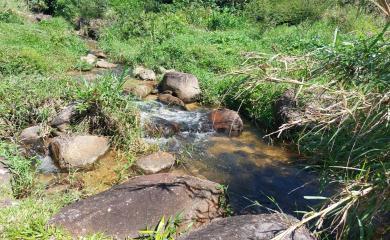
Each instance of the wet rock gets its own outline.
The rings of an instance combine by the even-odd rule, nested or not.
[[[162,81],[160,83],[159,88],[160,92],[164,92],[164,91],[168,90],[172,91],[173,95],[181,99],[183,102],[188,103],[196,101],[199,97],[201,93],[199,85],[198,80],[195,76],[190,74],[178,72],[167,72],[164,76]]]
[[[33,156],[39,154],[44,154],[45,152],[45,145],[44,140],[42,136],[42,128],[39,126],[33,126],[28,128],[27,128],[22,131],[19,137],[20,141],[21,144],[26,151],[26,155]]]
[[[117,67],[117,64],[111,63],[105,60],[101,59],[99,59],[98,61],[97,59],[96,66],[96,67],[101,68],[111,69]]]
[[[151,137],[160,136],[169,137],[174,135],[180,132],[181,130],[181,125],[178,123],[167,120],[163,118],[157,117],[152,117],[144,127],[147,136],[153,136]]]
[[[175,161],[175,157],[171,154],[166,152],[158,152],[153,154],[139,158],[136,163],[136,167],[146,174],[153,174],[170,168],[174,165]]]
[[[91,65],[95,65],[96,61],[97,63],[97,58],[96,56],[92,54],[87,54],[89,55],[80,57],[80,60],[85,62]]]
[[[155,81],[156,79],[156,75],[153,70],[148,69],[141,66],[137,66],[133,71],[133,75],[137,78],[141,80],[148,80]]]
[[[216,183],[189,176],[178,176],[171,174],[163,173],[136,177],[123,184],[115,186],[109,190],[72,204],[64,208],[49,221],[49,224],[62,227],[76,237],[83,236],[94,233],[101,232],[117,239],[134,238],[139,237],[139,231],[146,229],[146,227],[154,228],[158,223],[163,215],[166,218],[181,213],[182,219],[181,227],[187,226],[190,222],[194,222],[193,228],[195,229],[209,222],[213,219],[224,216],[224,210],[221,206],[220,202],[223,192]]]
[[[72,122],[76,120],[78,113],[76,104],[70,104],[60,111],[56,117],[51,121],[51,126],[57,128],[61,131],[65,131],[68,125]]]
[[[180,99],[169,94],[161,94],[158,96],[158,100],[163,103],[169,105],[178,106],[185,110],[185,103]]]
[[[209,224],[197,230],[193,231],[186,235],[179,237],[178,240],[198,240],[202,239],[213,240],[250,240],[254,239],[259,240],[269,240],[274,238],[277,234],[286,229],[290,226],[298,222],[298,220],[290,216],[282,214],[261,214],[259,215],[249,215],[237,216],[214,220]],[[282,239],[299,240],[316,240],[306,228],[302,227]]]
[[[220,132],[224,132],[230,135],[239,135],[243,130],[243,122],[238,113],[232,110],[226,109],[219,109],[217,110],[213,110],[209,115],[209,121],[211,122],[213,129]]]
[[[104,137],[94,136],[86,135],[88,136],[71,136],[57,137],[53,138],[49,146],[50,150],[51,156],[56,164],[63,170],[76,169],[88,169],[101,157],[107,152],[109,148],[109,144],[108,139]]]
[[[127,94],[131,93],[132,94],[138,97],[143,98],[147,96],[155,89],[156,85],[157,84],[153,81],[143,81],[132,79],[130,79],[126,81],[123,86],[123,91]]]

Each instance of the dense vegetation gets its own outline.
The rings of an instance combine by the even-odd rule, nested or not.
[[[378,233],[377,219],[385,218],[390,209],[389,196],[390,146],[389,111],[390,77],[389,14],[382,1],[378,1],[380,8],[371,2],[361,1],[279,0],[243,0],[239,1],[217,0],[164,0],[35,0],[26,2],[7,0],[0,7],[0,156],[10,159],[11,168],[15,175],[13,182],[14,196],[25,199],[15,208],[0,210],[0,236],[6,239],[49,239],[53,236],[66,238],[59,230],[43,228],[49,217],[62,206],[87,194],[72,190],[66,195],[47,197],[35,180],[34,161],[21,156],[15,145],[19,131],[32,124],[46,124],[58,108],[74,101],[80,102],[80,109],[91,111],[102,127],[92,129],[100,133],[108,129],[117,147],[129,156],[146,149],[137,141],[139,133],[136,111],[131,102],[132,98],[123,96],[120,92],[122,78],[107,76],[97,83],[74,83],[66,73],[78,67],[78,58],[87,52],[86,44],[72,32],[82,18],[87,22],[97,18],[103,19],[104,25],[100,30],[99,45],[115,61],[131,66],[142,64],[157,71],[161,67],[192,73],[200,79],[203,92],[202,100],[203,104],[222,105],[238,110],[267,130],[273,138],[280,133],[298,146],[300,151],[309,156],[316,156],[312,166],[320,172],[324,183],[339,183],[339,191],[329,202],[305,215],[303,220],[324,238],[357,239],[374,239]],[[287,123],[278,128],[274,113],[274,102],[288,89],[294,89],[298,100],[297,109],[305,114],[299,123]],[[29,21],[29,11],[49,13],[56,17],[35,24]],[[332,98],[331,104],[319,98],[318,91]],[[307,104],[319,100],[312,110],[307,112]]]

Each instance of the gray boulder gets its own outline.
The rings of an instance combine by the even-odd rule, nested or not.
[[[137,78],[141,80],[148,80],[155,81],[156,79],[156,75],[153,70],[148,69],[141,66],[137,66],[133,71],[133,75]]]
[[[32,156],[39,154],[44,154],[45,152],[45,145],[43,137],[42,128],[39,126],[33,126],[27,128],[22,131],[19,137],[19,140],[22,146],[25,150],[27,155]]]
[[[62,136],[53,138],[49,146],[51,156],[56,164],[63,170],[76,169],[88,169],[101,157],[109,150],[109,142],[107,138],[103,137],[86,135],[87,136]]]
[[[190,103],[196,101],[199,97],[201,93],[198,80],[195,76],[190,74],[179,72],[167,72],[164,76],[162,81],[160,83],[159,88],[160,92],[168,91],[172,91],[173,95],[179,98],[186,103]]]
[[[143,172],[147,174],[153,174],[172,167],[174,165],[175,161],[175,157],[171,154],[166,152],[160,152],[154,153],[150,155],[139,158],[136,162],[135,166]]]
[[[193,231],[186,235],[179,237],[178,240],[198,240],[202,239],[213,240],[271,240],[284,230],[285,230],[290,226],[298,222],[298,220],[290,216],[283,214],[261,214],[259,215],[249,215],[237,216],[214,220],[209,224],[197,230]],[[307,229],[303,227],[301,227],[288,236],[282,239],[289,240],[316,240]]]
[[[136,177],[123,184],[115,186],[109,190],[72,204],[64,208],[49,221],[49,224],[64,228],[70,232],[73,236],[78,237],[100,232],[118,239],[135,238],[139,236],[139,230],[145,230],[147,227],[154,228],[163,216],[167,218],[181,213],[182,219],[181,227],[186,227],[191,221],[195,229],[209,222],[213,219],[224,215],[224,209],[219,202],[224,193],[216,183],[207,180],[203,180],[190,176],[181,176],[164,173]]]

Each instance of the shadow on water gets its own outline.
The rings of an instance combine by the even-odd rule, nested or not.
[[[180,162],[180,167],[172,171],[192,175],[211,180],[227,186],[231,205],[235,214],[260,213],[269,212],[269,209],[280,211],[294,215],[297,210],[302,211],[307,210],[320,202],[306,199],[303,196],[322,196],[327,194],[321,192],[321,188],[316,175],[304,169],[304,165],[297,165],[298,155],[279,146],[271,146],[264,142],[261,132],[251,125],[247,123],[243,134],[238,137],[228,137],[211,131],[201,132],[194,130],[197,128],[186,128],[184,132],[169,138],[146,138],[147,141],[159,144],[163,148],[176,154]],[[189,125],[194,125],[194,121],[205,118],[190,118],[191,113],[174,109],[174,117],[169,107],[158,105],[159,109],[152,110],[141,106],[142,117],[152,119],[156,113],[161,119],[166,115],[170,121],[178,121],[182,126],[187,120]],[[198,113],[204,113],[206,109],[201,109]],[[263,206],[254,204],[255,201]],[[153,106],[158,106],[153,102]]]

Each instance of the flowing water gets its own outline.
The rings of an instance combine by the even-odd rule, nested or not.
[[[175,154],[179,165],[169,170],[173,172],[187,174],[207,179],[224,185],[227,189],[232,210],[237,214],[267,212],[271,209],[291,214],[298,210],[306,210],[319,202],[305,200],[304,196],[313,196],[324,195],[320,190],[317,176],[303,169],[303,166],[299,165],[299,155],[279,146],[273,146],[266,143],[263,139],[263,134],[254,126],[247,122],[241,135],[237,137],[230,137],[213,131],[207,116],[211,109],[197,106],[193,104],[186,107],[188,111],[165,105],[155,100],[155,96],[151,95],[144,101],[137,102],[141,115],[141,121],[145,131],[144,140],[151,144],[157,144],[161,149]],[[118,171],[127,161],[116,157],[112,152],[100,160],[94,171],[76,173],[89,192],[99,192],[107,189],[118,180]],[[74,72],[71,76],[92,81],[100,75],[110,72],[114,74],[120,74],[124,66],[120,66],[113,70],[95,69],[90,72]],[[152,134],[147,130],[151,123],[160,127],[163,131]],[[48,158],[44,160],[48,163],[44,167],[48,172],[53,166]],[[51,174],[50,180],[55,175]]]
[[[189,174],[214,181],[227,186],[228,193],[233,210],[236,214],[267,212],[267,208],[279,210],[292,214],[297,210],[305,210],[308,206],[312,206],[318,202],[304,200],[304,196],[316,196],[320,194],[319,184],[314,180],[318,177],[303,169],[297,163],[299,159],[298,155],[279,146],[271,146],[263,140],[262,133],[249,123],[245,125],[243,133],[237,137],[231,137],[214,132],[210,127],[207,121],[207,113],[211,109],[201,108],[191,111],[186,111],[164,105],[155,101],[139,102],[139,107],[141,111],[141,119],[144,124],[163,119],[180,127],[180,132],[173,136],[161,137],[145,136],[145,141],[153,144],[157,144],[164,150],[175,153],[179,161],[179,166],[171,171]],[[254,204],[255,200],[259,204]]]

